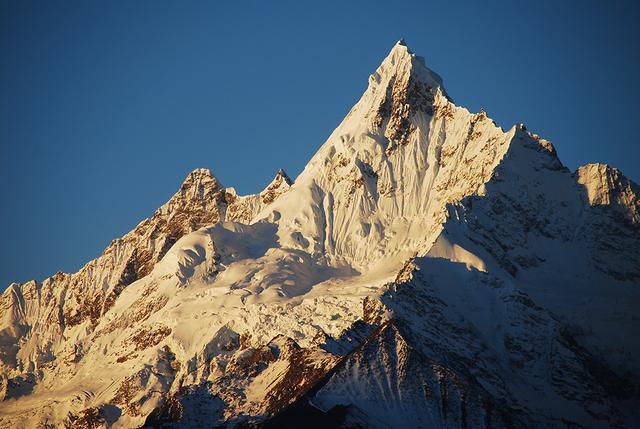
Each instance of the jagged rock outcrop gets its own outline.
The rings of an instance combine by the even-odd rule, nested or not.
[[[575,174],[577,181],[584,187],[588,204],[592,206],[612,206],[623,213],[630,223],[637,225],[640,221],[640,201],[637,199],[640,192],[638,185],[632,182],[623,175],[621,171],[616,168],[603,164],[595,163],[597,164],[589,164],[579,167]]]
[[[283,194],[288,191],[293,183],[284,170],[280,169],[272,181],[263,191],[258,194],[243,196],[238,196],[234,188],[228,188],[226,198],[229,203],[226,216],[226,220],[235,221],[243,223],[249,223],[259,212],[270,204]]]
[[[620,280],[625,280],[640,283],[640,258],[636,249],[640,248],[640,187],[625,177],[620,170],[603,164],[588,164],[577,169],[575,173],[576,180],[584,190],[584,198],[589,207],[585,211],[583,223],[580,233],[584,238],[590,251],[592,259],[599,270]]]

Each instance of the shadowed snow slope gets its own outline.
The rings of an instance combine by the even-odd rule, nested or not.
[[[83,427],[202,426],[428,428],[547,427],[626,428],[639,421],[640,351],[640,216],[639,187],[616,169],[602,164],[585,165],[572,174],[561,163],[552,144],[518,125],[505,132],[482,112],[475,114],[453,104],[436,75],[400,41],[370,78],[367,90],[293,183],[282,169],[261,193],[244,196],[222,186],[207,169],[194,170],[171,200],[75,274],[58,273],[45,281],[11,285],[0,298],[0,425],[18,427],[66,426]]]

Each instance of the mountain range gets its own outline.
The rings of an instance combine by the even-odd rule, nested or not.
[[[222,184],[207,168],[192,171],[172,198],[123,237],[113,240],[101,255],[73,274],[59,272],[45,280],[10,285],[0,298],[0,426],[16,428],[70,427],[77,428],[183,427],[294,428],[634,428],[640,420],[640,187],[615,167],[589,163],[572,172],[562,164],[552,143],[519,124],[505,131],[481,111],[475,114],[455,104],[444,88],[442,79],[400,40],[370,78],[364,94],[294,181],[281,169],[261,193],[245,196]]]

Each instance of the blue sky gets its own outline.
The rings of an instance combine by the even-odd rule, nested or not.
[[[477,112],[482,106],[503,129],[519,121],[554,143],[563,162],[572,170],[586,162],[601,161],[619,167],[634,181],[640,180],[637,128],[640,114],[640,53],[639,7],[632,1],[377,2],[351,1],[329,2],[57,1],[37,2],[0,0],[0,176],[2,243],[0,254],[0,290],[13,281],[39,280],[59,270],[73,272],[100,253],[112,239],[124,234],[169,198],[178,188],[186,173],[197,167],[209,167],[223,183],[245,193],[259,191],[281,167],[294,178],[366,88],[367,79],[398,39],[404,37],[412,50],[425,57],[429,66],[443,76],[446,89],[457,103]]]

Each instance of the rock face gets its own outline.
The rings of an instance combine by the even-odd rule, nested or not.
[[[639,419],[640,338],[640,194],[638,186],[616,169],[599,163],[582,166],[573,174],[561,164],[553,144],[518,125],[505,132],[483,112],[475,114],[455,105],[444,90],[442,80],[402,43],[398,43],[369,80],[369,88],[293,183],[281,169],[262,193],[244,196],[224,186],[206,169],[195,170],[166,204],[75,274],[58,273],[45,281],[11,285],[0,298],[1,425],[21,427],[230,427],[513,428],[518,427],[632,428]]]
[[[274,201],[291,187],[292,181],[281,168],[276,174],[273,180],[261,193],[247,196],[238,196],[234,188],[228,188],[226,198],[229,203],[226,219],[230,221],[234,221],[244,223],[249,223],[257,213]]]
[[[585,221],[581,233],[585,238],[593,260],[598,270],[618,279],[640,283],[640,260],[637,250],[640,246],[640,201],[638,197],[640,190],[638,185],[627,179],[618,169],[602,164],[589,164],[579,168],[575,174],[576,180],[584,189],[584,196],[589,207],[586,211]]]

